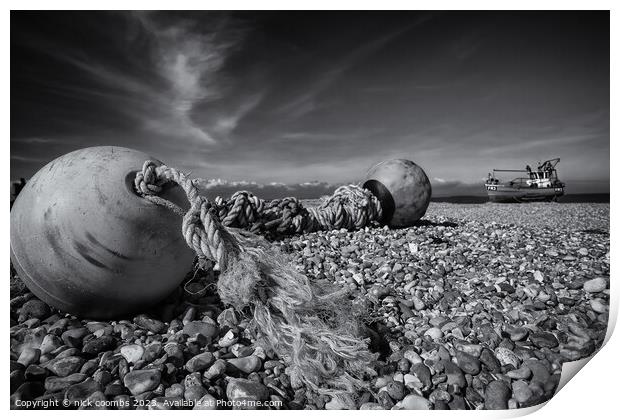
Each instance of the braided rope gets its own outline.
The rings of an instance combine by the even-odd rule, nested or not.
[[[183,188],[190,204],[189,210],[183,215],[182,232],[186,242],[200,259],[209,259],[218,263],[220,270],[217,288],[223,302],[232,305],[240,311],[249,306],[253,313],[253,324],[259,331],[261,341],[286,361],[291,382],[299,385],[304,384],[318,392],[336,394],[366,387],[364,375],[377,375],[372,368],[378,356],[368,351],[368,340],[361,337],[362,328],[357,312],[348,298],[350,291],[323,280],[310,283],[306,276],[298,272],[274,249],[262,238],[251,233],[225,226],[220,220],[243,227],[267,226],[270,222],[277,229],[321,229],[332,226],[360,226],[380,215],[380,206],[370,200],[362,200],[369,195],[359,188],[343,189],[324,204],[330,211],[308,211],[295,199],[275,200],[268,204],[246,192],[236,193],[228,203],[218,198],[213,204],[201,195],[191,179],[181,171],[146,160],[134,183],[136,191],[146,199],[179,212],[177,206],[158,196],[166,183],[172,182]],[[352,204],[356,196],[360,205]]]
[[[370,225],[377,224],[382,217],[382,209],[379,199],[368,190],[356,185],[347,185],[337,188],[333,195],[327,198],[317,207],[306,208],[297,198],[293,197],[278,199],[267,202],[246,191],[239,191],[235,193],[227,201],[218,196],[214,202],[218,216],[224,226],[248,229],[255,233],[270,234],[297,234],[338,229],[357,230]]]

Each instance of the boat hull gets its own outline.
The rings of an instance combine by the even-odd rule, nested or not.
[[[517,188],[501,185],[487,185],[486,187],[489,201],[494,202],[506,203],[525,202],[556,201],[560,197],[564,195],[564,188],[560,187],[538,188]]]

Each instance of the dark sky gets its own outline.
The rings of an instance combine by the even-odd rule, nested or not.
[[[263,12],[240,13],[180,12],[12,12],[11,17],[11,177],[29,176],[51,159],[80,147],[109,144],[137,148],[197,177],[263,184],[317,182],[338,183],[358,180],[374,162],[393,157],[411,158],[425,169],[436,191],[460,192],[469,184],[479,184],[491,168],[518,168],[560,155],[559,173],[572,192],[609,191],[609,12],[325,12],[303,13]]]

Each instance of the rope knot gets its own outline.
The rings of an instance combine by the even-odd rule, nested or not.
[[[134,185],[137,191],[144,195],[156,195],[162,191],[162,183],[158,176],[157,171],[158,163],[148,160],[143,163],[142,171],[141,171],[136,174]]]

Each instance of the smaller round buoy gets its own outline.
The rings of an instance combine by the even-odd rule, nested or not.
[[[378,163],[367,172],[363,187],[371,191],[381,202],[383,214],[381,223],[394,227],[405,227],[410,226],[424,216],[430,201],[432,190],[430,182],[423,169],[410,160],[400,159],[393,159]]]
[[[81,149],[57,158],[38,171],[24,187],[12,207],[10,236],[11,260],[19,276],[33,293],[43,301],[66,312],[91,318],[111,318],[143,310],[163,299],[177,287],[191,269],[194,253],[187,245],[181,231],[181,217],[170,210],[143,198],[134,191],[134,179],[146,160],[155,160],[148,155],[128,148],[106,146]],[[184,208],[190,207],[185,195],[178,186],[165,187],[161,196]]]

